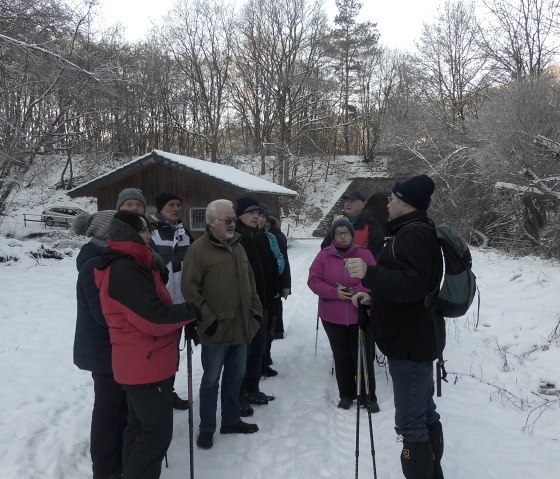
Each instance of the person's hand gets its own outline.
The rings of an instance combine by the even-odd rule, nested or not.
[[[290,288],[283,288],[281,294],[282,297],[285,301],[287,298],[291,293],[291,292]]]
[[[345,266],[351,277],[356,277],[362,279],[365,277],[367,270],[367,264],[360,258],[350,258],[345,260]]]
[[[347,287],[341,285],[337,285],[337,290],[338,298],[341,300],[350,300],[352,296],[352,292],[348,291]]]
[[[368,305],[371,303],[371,299],[370,295],[364,292],[358,292],[358,293],[354,295],[351,299],[352,303],[357,308],[359,303],[366,305]]]

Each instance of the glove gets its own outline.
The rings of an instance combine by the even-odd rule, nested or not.
[[[197,320],[195,320],[184,327],[185,337],[188,340],[193,340],[194,345],[197,346],[200,342],[198,334],[195,326],[197,322]]]
[[[368,327],[370,318],[368,313],[367,311],[368,307],[366,305],[359,303],[358,308],[358,324],[360,328],[361,329],[365,331]]]
[[[284,300],[288,299],[287,298],[291,293],[291,292],[290,288],[283,288],[281,292],[281,295]]]

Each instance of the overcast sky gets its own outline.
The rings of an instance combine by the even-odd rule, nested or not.
[[[423,21],[431,21],[437,9],[437,5],[443,4],[444,0],[362,0],[363,5],[360,17],[360,21],[368,20],[377,23],[381,36],[381,41],[384,45],[394,48],[412,50],[414,46],[414,40],[420,36]],[[132,41],[141,39],[149,27],[152,20],[158,22],[172,7],[176,0],[101,0],[101,13],[106,23],[111,24],[119,22],[126,27],[126,37]],[[336,12],[335,0],[325,0],[325,7],[332,21]]]

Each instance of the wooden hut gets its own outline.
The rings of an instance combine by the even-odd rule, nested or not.
[[[106,174],[96,178],[69,191],[68,195],[72,198],[83,196],[97,197],[98,210],[114,209],[119,192],[126,187],[136,187],[142,190],[147,202],[147,214],[155,211],[155,196],[164,191],[170,191],[183,198],[183,220],[185,225],[196,237],[204,231],[206,205],[216,199],[228,199],[234,202],[241,196],[249,195],[266,204],[272,213],[279,217],[281,202],[296,197],[297,192],[229,166],[214,163],[158,150],[152,152],[138,158]]]

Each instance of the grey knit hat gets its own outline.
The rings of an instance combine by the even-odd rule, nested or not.
[[[119,193],[116,204],[116,208],[118,211],[125,201],[132,199],[140,201],[144,206],[144,211],[146,208],[146,200],[141,189],[135,188],[125,188]]]
[[[116,212],[116,210],[103,210],[91,215],[87,213],[78,216],[72,223],[72,228],[75,234],[95,238],[102,240],[107,240],[110,221]]]

